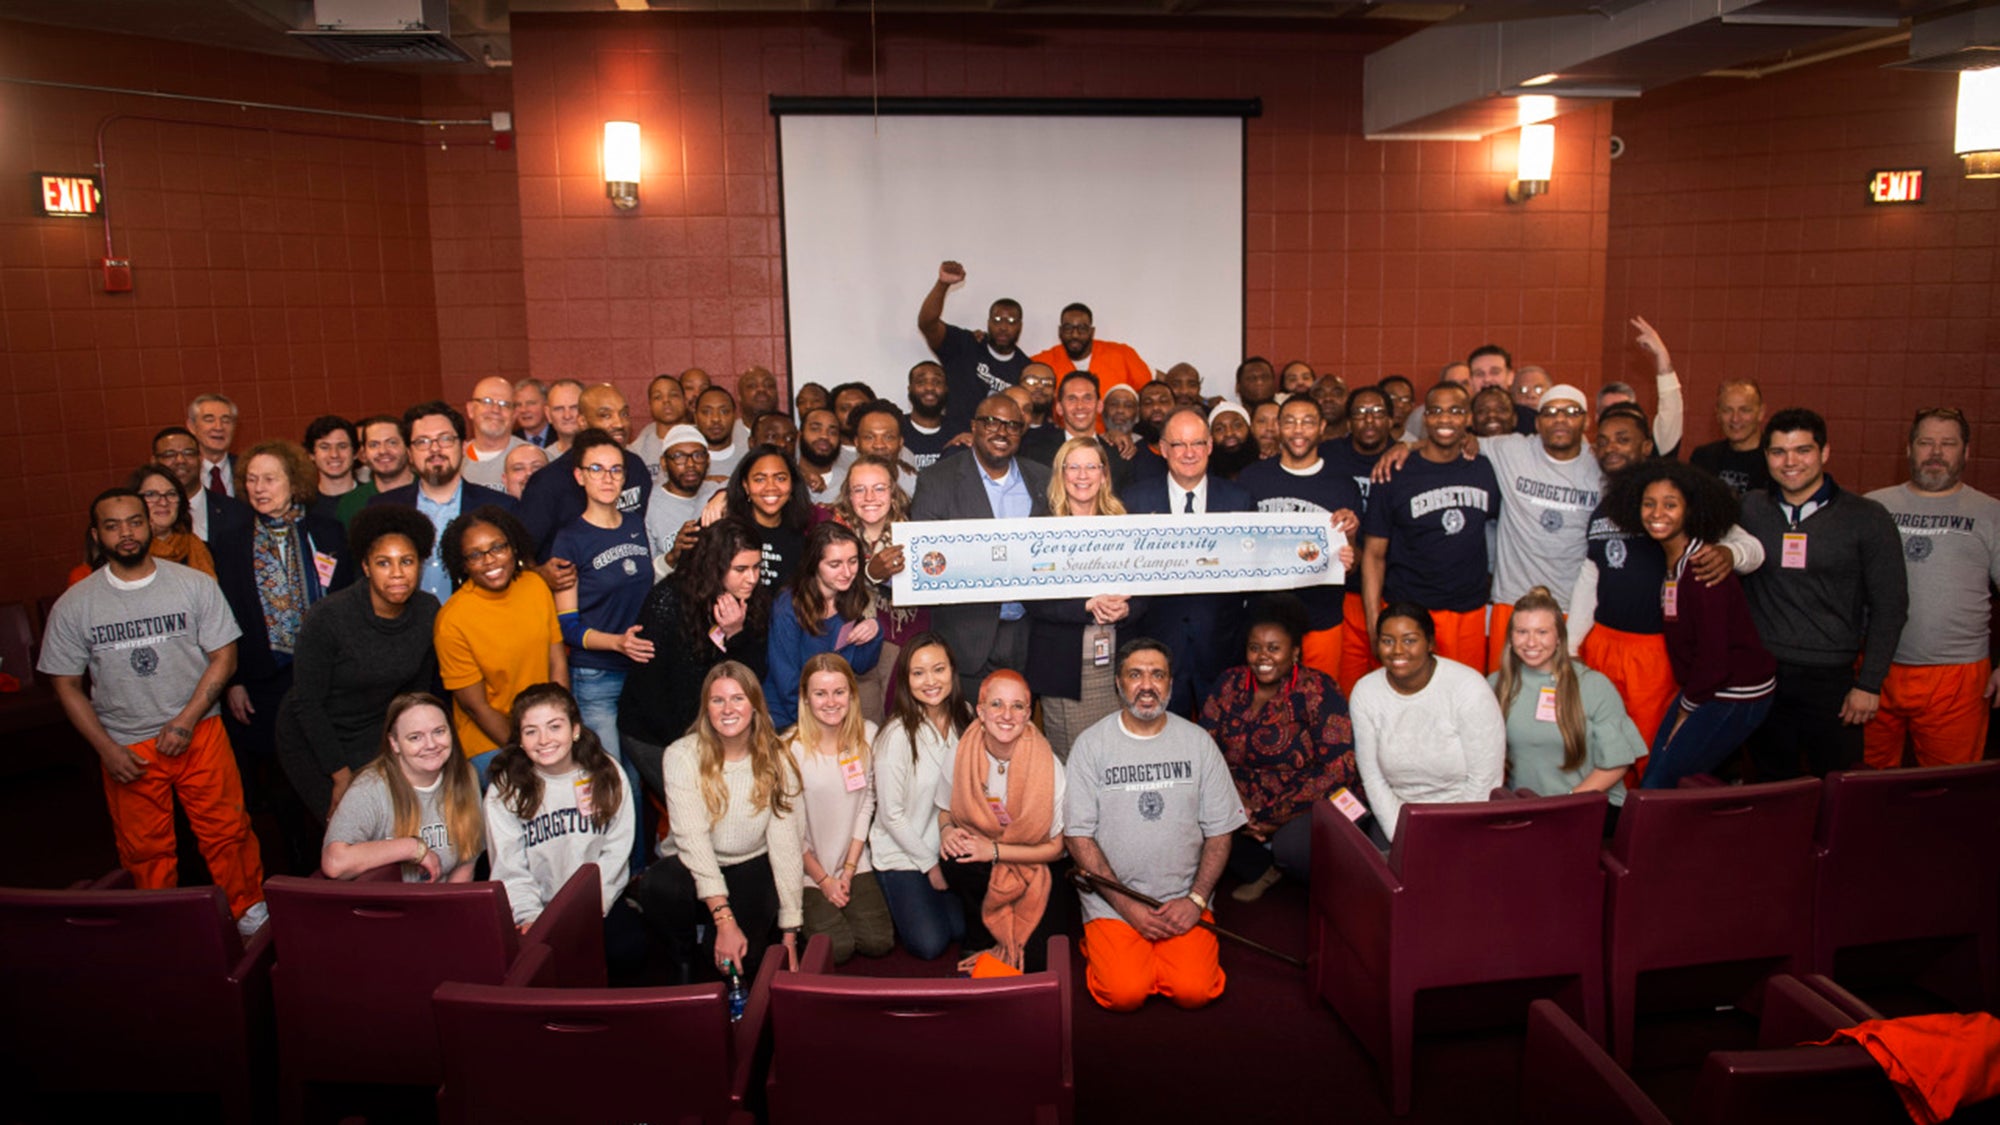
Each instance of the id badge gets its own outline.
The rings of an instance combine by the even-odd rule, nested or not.
[[[1677,581],[1670,580],[1663,583],[1661,595],[1662,614],[1665,620],[1672,621],[1678,621],[1678,586]]]
[[[1358,822],[1369,811],[1344,785],[1331,793],[1327,799],[1339,811],[1351,821]]]
[[[850,644],[855,623],[844,619],[837,632],[834,644],[835,650],[846,647]]]
[[[987,799],[990,808],[1003,828],[1011,824],[1011,818],[1000,798],[989,795]]]
[[[1543,686],[1539,691],[1535,714],[1535,720],[1545,722],[1557,722],[1556,689],[1552,686]]]
[[[335,558],[324,552],[316,550],[313,553],[313,561],[321,587],[329,586],[338,564]]]
[[[853,792],[863,789],[867,783],[867,776],[862,767],[859,752],[839,758],[838,762],[846,792]]]
[[[574,792],[575,806],[579,814],[587,818],[594,816],[593,789],[592,784],[587,776],[580,776],[574,782]]]
[[[1112,659],[1111,631],[1099,627],[1092,631],[1092,653],[1093,667],[1108,667]]]
[[[1794,532],[1782,534],[1781,567],[1787,569],[1805,569],[1807,565],[1807,534]]]

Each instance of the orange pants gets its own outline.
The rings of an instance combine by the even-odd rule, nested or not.
[[[1880,707],[1874,719],[1864,727],[1864,754],[1867,765],[1876,769],[1895,768],[1902,764],[1906,735],[1913,748],[1918,766],[1937,766],[1977,762],[1983,757],[1991,710],[1984,695],[1991,670],[1990,660],[1970,664],[1925,666],[1892,664],[1884,680]]]
[[[1595,623],[1579,649],[1580,662],[1607,677],[1618,690],[1627,713],[1649,746],[1654,740],[1679,691],[1665,647],[1663,634],[1631,634]],[[1642,779],[1648,759],[1641,757],[1627,770],[1626,787],[1635,789]]]
[[[1198,926],[1179,936],[1154,943],[1146,939],[1121,918],[1091,920],[1085,925],[1082,949],[1087,962],[1086,983],[1090,994],[1101,1006],[1114,1011],[1136,1011],[1150,995],[1161,995],[1184,1009],[1200,1008],[1223,994],[1227,976],[1220,967],[1218,941],[1213,933]],[[1204,911],[1203,918],[1212,922],[1212,915]]]
[[[1502,659],[1510,641],[1509,625],[1513,611],[1513,605],[1496,603],[1491,606],[1487,642],[1487,670],[1496,670],[1502,667]]]
[[[1342,657],[1341,641],[1344,625],[1328,629],[1305,633],[1302,644],[1301,662],[1310,667],[1338,681]]]
[[[213,716],[195,725],[189,747],[177,757],[158,753],[154,739],[130,745],[130,750],[147,763],[144,773],[131,783],[120,783],[105,771],[104,787],[120,861],[139,889],[169,888],[179,885],[172,802],[178,797],[216,884],[226,892],[233,915],[240,918],[251,905],[263,900],[261,852],[245,809],[241,781],[220,716]]]
[[[1462,612],[1431,610],[1436,632],[1435,651],[1437,655],[1465,664],[1483,674],[1491,670],[1488,661],[1487,632],[1487,608],[1483,607],[1472,611]]]
[[[1342,623],[1339,628],[1340,652],[1336,677],[1343,695],[1350,698],[1359,679],[1379,665],[1374,638],[1368,634],[1363,603],[1358,593],[1348,593],[1344,601]]]

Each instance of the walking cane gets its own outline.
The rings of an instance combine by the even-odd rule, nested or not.
[[[1110,891],[1124,896],[1143,905],[1157,909],[1163,905],[1160,901],[1136,891],[1113,879],[1086,871],[1080,867],[1072,866],[1070,872],[1071,881],[1082,891]],[[1306,966],[1304,961],[1244,936],[1225,929],[1203,918],[1197,925],[1210,931],[1220,938],[1229,940],[1303,970]]]

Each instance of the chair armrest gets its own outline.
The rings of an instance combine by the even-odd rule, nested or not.
[[[1626,878],[1630,873],[1620,860],[1613,856],[1608,849],[1600,852],[1600,867],[1604,874],[1613,879]]]
[[[551,962],[544,987],[603,988],[607,986],[604,946],[601,878],[596,864],[582,864],[554,896],[523,938],[524,944],[541,943],[549,948]]]
[[[799,972],[804,973],[822,975],[831,973],[834,969],[830,937],[824,933],[812,937],[800,959]]]
[[[1798,977],[1799,982],[1819,995],[1851,1019],[1850,1025],[1885,1018],[1882,1013],[1824,974],[1806,974]]]
[[[70,890],[111,890],[132,889],[134,884],[131,873],[121,867],[112,870],[94,880],[81,880],[70,885]]]
[[[1062,1084],[1067,1091],[1074,1087],[1073,1058],[1073,974],[1070,939],[1064,934],[1050,936],[1047,947],[1048,971],[1057,977],[1059,990],[1061,1017]]]
[[[1529,1011],[1520,1085],[1520,1121],[1561,1121],[1624,1122],[1633,1125],[1668,1125],[1666,1117],[1602,1049],[1552,1000],[1534,1000]]]
[[[749,1092],[757,1051],[767,1025],[772,983],[779,972],[784,970],[785,960],[782,944],[767,947],[747,997],[742,1018],[731,1026],[732,1043],[730,1096],[732,1105],[740,1110]]]
[[[1763,991],[1758,1044],[1760,1048],[1787,1048],[1826,1040],[1835,1030],[1853,1026],[1855,1022],[1850,1015],[1816,991],[1790,975],[1780,974],[1769,977]]]
[[[1682,789],[1702,789],[1726,787],[1725,783],[1714,775],[1703,773],[1686,775],[1678,781],[1677,788]]]
[[[351,877],[350,882],[359,883],[402,883],[402,863],[397,861],[376,866],[362,871]]]
[[[267,976],[275,959],[275,950],[272,925],[266,924],[260,928],[245,944],[243,953],[231,970],[228,978],[234,983],[241,984],[261,976]]]
[[[523,946],[500,983],[505,987],[549,987],[552,983],[542,978],[547,977],[552,961],[552,953],[548,947],[538,942],[527,942]]]
[[[1495,801],[1521,799],[1536,799],[1541,795],[1526,787],[1518,787],[1510,789],[1503,786],[1494,788],[1489,794],[1489,801]]]
[[[1403,887],[1380,852],[1356,825],[1326,802],[1317,802],[1313,808],[1310,908],[1324,918],[1357,953],[1372,953],[1367,962],[1376,970],[1386,969],[1386,946],[1391,910]],[[1369,941],[1354,940],[1365,934]]]

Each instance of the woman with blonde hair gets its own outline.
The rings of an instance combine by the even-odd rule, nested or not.
[[[831,938],[835,963],[845,963],[856,951],[873,958],[886,954],[894,944],[894,926],[871,864],[867,838],[876,807],[870,752],[877,725],[863,718],[858,703],[858,683],[850,666],[838,655],[823,652],[808,659],[802,669],[797,726],[785,738],[800,775],[803,851],[804,919],[807,935],[826,933]]]
[[[387,708],[380,754],[357,772],[329,822],[321,855],[321,871],[330,878],[349,879],[375,868],[399,862],[404,882],[469,882],[473,876],[474,861],[485,849],[480,787],[469,761],[461,755],[442,701],[426,692],[396,695]]]
[[[1545,587],[1536,586],[1514,604],[1501,668],[1487,678],[1497,694],[1506,723],[1507,769],[1510,784],[1546,796],[1599,791],[1607,793],[1615,815],[1607,820],[1607,833],[1624,798],[1624,771],[1648,750],[1611,680],[1571,658],[1566,623],[1558,602]]]
[[[1030,623],[1029,651],[1049,657],[1028,662],[1028,687],[1042,700],[1044,729],[1057,758],[1066,761],[1073,739],[1089,726],[1120,709],[1112,660],[1121,642],[1118,625],[1142,614],[1147,598],[1109,592],[1090,597],[1025,602]],[[1126,509],[1113,490],[1108,455],[1102,443],[1092,435],[1068,439],[1054,454],[1048,499],[1051,517],[1125,515]]]
[[[666,747],[662,764],[671,833],[632,895],[654,933],[667,943],[682,965],[708,964],[721,976],[730,966],[746,975],[752,974],[775,930],[780,931],[789,962],[795,967],[804,885],[798,769],[772,725],[758,676],[742,663],[728,659],[710,669],[703,681],[695,729]],[[693,955],[704,945],[709,956],[698,959]]]

